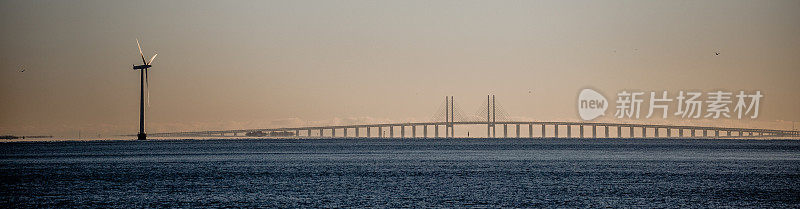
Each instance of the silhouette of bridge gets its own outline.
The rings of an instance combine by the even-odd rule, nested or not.
[[[500,108],[496,107],[494,96],[487,96],[487,102],[478,115],[486,114],[486,119],[471,118],[462,116],[456,108],[452,97],[446,97],[444,105],[444,117],[435,117],[435,122],[412,122],[348,125],[318,126],[277,128],[224,130],[210,131],[197,131],[149,134],[153,136],[164,137],[194,136],[199,137],[230,136],[263,136],[286,137],[321,138],[334,138],[338,137],[351,138],[443,138],[453,138],[456,134],[456,126],[473,125],[485,125],[487,129],[486,136],[490,138],[506,138],[512,137],[519,138],[582,138],[586,137],[597,138],[752,138],[775,137],[799,137],[800,133],[795,130],[761,129],[724,127],[672,125],[620,123],[545,121],[514,121],[508,120],[508,115],[501,111],[501,121],[497,120],[497,112]],[[527,127],[527,136],[522,136],[520,131]],[[502,126],[502,134],[498,137],[497,126]],[[514,133],[509,135],[509,125],[513,128]],[[433,129],[433,133],[429,135],[429,127]],[[341,131],[341,135],[337,135],[337,130]],[[572,132],[577,128],[576,134]],[[405,133],[410,129],[410,134]]]

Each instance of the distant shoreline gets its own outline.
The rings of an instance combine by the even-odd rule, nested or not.
[[[24,136],[6,135],[0,135],[0,139],[12,140],[15,139],[30,139],[47,138],[53,138],[53,136],[46,135],[32,136]]]

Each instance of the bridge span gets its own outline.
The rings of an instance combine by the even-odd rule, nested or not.
[[[497,122],[475,121],[466,121],[464,122],[419,122],[326,126],[253,129],[160,133],[150,134],[154,136],[168,137],[191,136],[240,136],[255,135],[252,133],[262,133],[266,136],[321,138],[352,137],[360,138],[364,137],[371,138],[450,138],[455,136],[456,126],[469,125],[485,125],[487,129],[486,135],[492,138],[522,138],[582,138],[586,137],[599,138],[731,138],[776,137],[800,137],[798,131],[788,130],[740,128],[701,126],[688,126],[645,124],[616,123],[574,122],[540,121],[511,121]],[[522,129],[527,129],[526,136],[521,135]],[[499,125],[502,129],[499,136],[497,130]],[[513,133],[509,132],[509,126],[511,126]]]
[[[265,136],[288,137],[323,138],[347,137],[366,138],[430,138],[452,138],[456,136],[456,126],[481,125],[486,125],[486,136],[490,138],[526,137],[531,138],[571,138],[575,137],[610,138],[727,138],[800,137],[798,130],[759,129],[724,127],[672,125],[619,123],[587,122],[529,121],[497,121],[496,113],[499,108],[495,105],[494,96],[487,96],[486,105],[479,114],[485,114],[485,119],[471,120],[456,117],[461,115],[455,107],[452,97],[446,97],[444,104],[444,121],[392,123],[351,125],[317,126],[281,128],[249,129],[161,133],[149,134],[158,137],[174,137],[189,136],[204,137],[227,136]],[[498,136],[497,127],[502,127],[502,135]],[[527,136],[521,135],[521,130],[526,129]],[[514,133],[509,133],[509,125],[513,128]],[[405,133],[409,128],[410,134]],[[433,133],[428,133],[431,128]]]

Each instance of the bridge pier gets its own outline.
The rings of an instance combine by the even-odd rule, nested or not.
[[[348,137],[347,128],[343,128],[343,137],[347,138]]]
[[[670,136],[671,138],[671,129],[670,128],[666,128],[667,134],[668,139]]]
[[[405,126],[400,126],[401,130],[400,128],[401,134],[400,138],[405,138]]]
[[[300,133],[299,134],[300,130],[295,130],[295,137],[299,137]],[[234,133],[234,136],[236,136],[236,133]]]
[[[371,127],[367,126],[369,127],[366,127],[367,138],[370,138],[371,136]]]
[[[654,129],[654,137],[658,138],[659,136],[659,129],[660,128],[656,127]]]
[[[394,130],[393,126],[389,126],[390,136],[390,138],[394,138]]]
[[[545,128],[546,130],[546,125],[542,124],[541,129],[541,138],[545,138],[546,137],[546,133]]]
[[[554,125],[554,134],[555,138],[558,138],[558,125]]]
[[[570,125],[566,125],[567,134],[567,138],[571,138],[571,127]]]
[[[715,137],[719,137],[719,130],[715,130]]]
[[[423,125],[423,138],[427,138],[428,136],[427,125]]]
[[[617,126],[617,138],[622,138],[622,126]]]
[[[703,137],[707,137],[707,130],[705,129],[702,130],[703,136]]]
[[[634,128],[636,127],[632,126],[629,126],[629,138],[633,138],[635,137],[634,132]]]
[[[507,138],[507,124],[503,124],[503,134],[504,132],[503,137],[503,138]]]
[[[516,138],[520,138],[520,124],[516,124],[516,130],[515,128],[516,132]]]
[[[434,138],[439,138],[439,125],[434,125],[434,129],[435,133]]]
[[[416,138],[416,126],[414,125],[410,126],[412,127],[412,138]]]
[[[528,124],[529,126],[529,138],[533,138],[533,124]]]
[[[378,128],[378,134],[379,138],[383,138],[384,136],[382,130],[382,128],[384,127],[380,126]]]
[[[647,130],[645,126],[640,127],[642,128],[642,138],[646,138],[647,136],[646,130],[647,132]]]
[[[605,138],[610,138],[609,135],[609,126],[604,126],[605,131],[604,134]]]
[[[593,125],[592,128],[592,136],[593,138],[597,138],[596,129],[596,125]]]
[[[583,125],[579,125],[579,136],[580,138],[584,138],[584,127]]]

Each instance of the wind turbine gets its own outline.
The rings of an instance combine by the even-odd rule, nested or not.
[[[152,58],[148,61],[146,61],[137,37],[137,46],[139,50],[143,63],[142,65],[133,65],[133,70],[141,70],[141,74],[140,78],[141,82],[140,89],[140,123],[139,132],[137,135],[138,140],[146,140],[145,125],[145,107],[144,103],[145,99],[145,85],[148,89],[148,102],[149,100],[149,91],[148,68],[152,67],[152,63],[158,54],[156,52]]]

